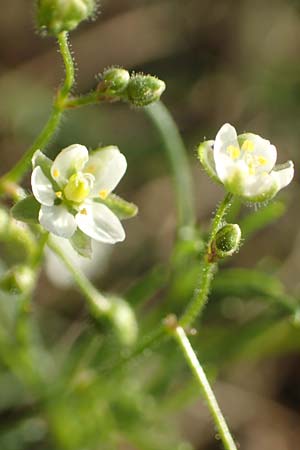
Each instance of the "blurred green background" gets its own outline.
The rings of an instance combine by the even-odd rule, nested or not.
[[[77,71],[76,92],[87,92],[95,86],[97,74],[110,65],[119,65],[134,71],[154,74],[166,82],[167,89],[162,99],[172,112],[185,142],[193,178],[198,225],[205,234],[217,203],[222,197],[222,190],[208,179],[197,161],[195,149],[200,140],[213,138],[223,122],[231,122],[239,132],[251,131],[269,139],[277,146],[280,163],[292,158],[296,169],[294,182],[264,209],[246,208],[236,204],[232,215],[239,218],[246,239],[239,253],[223,265],[213,285],[211,300],[201,321],[197,322],[198,336],[190,338],[212,380],[216,377],[216,395],[242,450],[296,450],[300,444],[300,332],[294,316],[285,305],[298,302],[300,287],[299,180],[298,175],[300,139],[300,1],[272,1],[146,0],[102,0],[96,20],[82,25],[71,36]],[[107,368],[121,351],[115,337],[95,324],[87,315],[82,297],[72,286],[58,286],[60,270],[52,260],[52,279],[43,270],[34,299],[34,316],[46,347],[54,361],[54,369],[49,371],[49,390],[29,388],[35,384],[12,372],[5,362],[0,363],[0,448],[4,450],[115,449],[126,450],[143,449],[214,450],[222,448],[208,414],[182,358],[173,343],[164,344],[133,361],[127,368],[110,372]],[[49,148],[49,154],[54,157],[62,147],[78,142],[92,148],[102,145],[117,144],[128,160],[128,170],[116,192],[139,206],[139,217],[125,223],[127,240],[111,249],[102,251],[92,270],[95,284],[102,290],[122,294],[136,309],[143,333],[148,334],[167,312],[182,312],[197,280],[202,242],[201,238],[173,246],[176,232],[176,215],[173,185],[167,157],[157,131],[143,111],[117,103],[90,107],[68,113]],[[8,170],[32,142],[47,119],[55,91],[63,77],[63,67],[53,39],[40,37],[36,29],[32,1],[1,3],[0,30],[0,122],[1,172]],[[1,305],[7,315],[13,300],[2,294]],[[29,190],[29,177],[24,184]],[[7,324],[4,312],[1,321]],[[168,261],[172,259],[171,274]]]

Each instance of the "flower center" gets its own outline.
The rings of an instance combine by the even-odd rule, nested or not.
[[[233,161],[244,161],[248,167],[249,175],[255,175],[262,172],[262,168],[268,163],[268,159],[264,156],[255,153],[255,147],[254,143],[250,140],[246,139],[243,143],[241,147],[230,145],[227,148],[227,152]]]
[[[71,176],[68,181],[64,189],[64,194],[66,199],[73,202],[80,203],[89,195],[93,183],[93,179],[92,175],[88,174],[76,173]]]

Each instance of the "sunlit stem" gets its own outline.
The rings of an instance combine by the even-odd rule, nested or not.
[[[161,101],[157,101],[144,109],[146,113],[159,131],[170,161],[173,176],[177,199],[178,225],[179,230],[185,227],[193,226],[195,223],[195,217],[194,198],[192,178],[190,172],[189,163],[187,158],[185,146],[180,135],[176,124],[169,111]]]
[[[53,104],[52,111],[48,120],[41,132],[32,145],[23,155],[21,159],[17,162],[15,166],[0,179],[0,194],[5,192],[7,183],[14,182],[20,182],[22,178],[30,167],[32,157],[37,149],[44,149],[53,136],[59,125],[64,111],[64,102],[71,90],[74,83],[74,65],[68,44],[68,37],[66,32],[61,32],[58,36],[59,49],[63,59],[65,68],[65,79],[63,84],[59,90]]]
[[[229,192],[219,206],[212,223],[211,231],[207,247],[207,251],[204,257],[199,285],[196,289],[192,298],[185,312],[179,322],[182,327],[190,326],[201,313],[207,301],[211,285],[217,266],[217,262],[215,262],[210,257],[211,245],[215,237],[217,232],[225,218],[227,212],[230,206],[233,196]]]
[[[178,343],[186,360],[192,371],[198,383],[201,392],[207,404],[215,424],[216,428],[226,450],[237,450],[237,448],[232,437],[226,422],[204,371],[187,337],[183,328],[178,325],[173,332],[174,336]]]
[[[48,245],[51,250],[58,256],[69,271],[78,287],[88,302],[89,307],[92,315],[97,318],[102,315],[106,315],[110,309],[111,306],[110,303],[105,296],[100,293],[80,270],[74,266],[70,258],[68,258],[66,254],[60,246],[50,237],[48,241]]]

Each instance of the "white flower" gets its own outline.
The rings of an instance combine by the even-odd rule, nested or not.
[[[52,163],[51,159],[48,171],[42,169],[38,162],[41,155],[46,159],[38,149],[33,158],[33,164],[34,168],[31,179],[32,190],[36,199],[41,205],[39,213],[39,222],[47,231],[64,238],[71,238],[77,228],[90,237],[98,241],[112,244],[125,239],[125,232],[118,217],[102,202],[111,193],[125,173],[127,166],[125,157],[117,148],[113,146],[98,150],[89,155],[87,148],[76,143],[62,150]]]
[[[276,147],[267,140],[255,134],[249,133],[242,134],[238,136],[234,127],[227,123],[223,125],[217,134],[215,141],[207,141],[199,145],[199,157],[202,164],[209,175],[216,181],[223,184],[228,191],[250,202],[260,202],[269,200],[275,196],[279,190],[288,185],[291,181],[294,175],[294,167],[292,161],[288,161],[285,165],[275,166],[277,155]]]

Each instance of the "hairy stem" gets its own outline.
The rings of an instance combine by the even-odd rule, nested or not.
[[[157,128],[161,136],[170,161],[173,175],[177,199],[178,221],[179,230],[184,227],[193,226],[195,222],[194,197],[192,179],[190,172],[189,165],[184,144],[178,130],[177,126],[168,110],[160,100],[143,109]]]
[[[211,245],[216,235],[216,234],[222,223],[231,204],[232,198],[233,197],[229,192],[219,206],[213,220],[206,253],[204,257],[201,274],[200,282],[187,308],[179,322],[182,327],[186,327],[192,325],[197,316],[201,313],[207,301],[211,285],[217,265],[210,257]]]
[[[108,300],[99,292],[82,272],[77,268],[73,264],[70,258],[68,258],[66,254],[63,250],[53,239],[49,238],[48,243],[49,248],[58,256],[67,268],[71,274],[75,282],[82,293],[87,300],[91,312],[94,317],[98,317],[102,315],[106,315],[110,308],[110,304]]]
[[[66,32],[59,33],[58,40],[59,48],[64,62],[65,70],[65,79],[63,84],[59,90],[53,104],[52,111],[48,120],[41,132],[32,145],[23,155],[21,159],[17,162],[15,166],[0,179],[0,193],[4,193],[7,189],[6,186],[13,182],[16,183],[20,182],[22,178],[30,167],[32,157],[36,150],[45,148],[55,132],[61,120],[64,110],[64,102],[71,90],[74,83],[74,66],[73,61],[68,44],[68,37]]]
[[[187,337],[183,328],[179,326],[177,326],[174,331],[174,336],[178,343],[186,360],[192,371],[199,385],[202,394],[206,401],[211,414],[220,437],[226,450],[237,450],[237,448],[232,437],[224,417],[221,411],[205,373]]]

